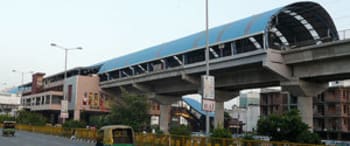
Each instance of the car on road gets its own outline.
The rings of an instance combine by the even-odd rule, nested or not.
[[[14,136],[15,134],[15,130],[16,132],[15,128],[16,122],[14,121],[3,121],[2,134],[4,136]]]

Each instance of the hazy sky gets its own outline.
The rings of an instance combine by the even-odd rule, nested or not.
[[[6,87],[20,84],[21,80],[21,74],[11,72],[14,69],[26,72],[30,71],[41,72],[51,75],[64,70],[64,51],[57,48],[50,47],[49,43],[56,43],[68,48],[80,46],[85,49],[69,52],[68,68],[80,66],[87,66],[142,49],[179,38],[205,29],[205,8],[204,10],[205,0],[91,0],[0,0],[0,59],[0,89]],[[216,26],[291,3],[296,1],[294,0],[209,0],[209,20],[210,27]],[[338,29],[343,29],[350,28],[350,13],[349,9],[350,1],[346,0],[320,0],[315,2],[317,2],[324,6],[335,20]],[[25,74],[25,83],[31,79],[30,74]],[[2,84],[7,82],[7,86]]]

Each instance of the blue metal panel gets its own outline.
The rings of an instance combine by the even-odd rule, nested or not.
[[[206,112],[201,109],[201,103],[191,98],[185,97],[184,96],[183,101],[187,104],[193,109],[202,115],[206,115]],[[214,117],[214,112],[209,112],[209,116],[211,117]]]
[[[179,53],[192,50],[197,48],[201,48],[205,47],[205,32],[202,31],[173,41],[152,47],[130,54],[120,57],[115,58],[108,61],[103,62],[103,64],[99,71],[100,74],[113,70],[124,68],[133,65],[153,60],[156,60],[167,56],[179,54]],[[256,15],[243,19],[210,29],[209,32],[209,44],[215,44],[215,43],[228,41],[248,35],[253,34],[264,31],[267,27],[268,23],[273,15],[277,14],[281,8],[277,8],[261,14]]]
[[[7,91],[7,93],[14,94],[20,93],[19,92],[19,91],[18,87],[13,87],[15,88],[11,88],[11,89]]]

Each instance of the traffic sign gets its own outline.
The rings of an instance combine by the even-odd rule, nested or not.
[[[214,100],[215,98],[215,80],[214,76],[203,75],[202,77],[201,75],[202,85],[202,98],[209,99],[210,99]]]
[[[202,110],[205,111],[210,112],[214,112],[215,110],[215,101],[213,100],[202,98]]]
[[[61,110],[60,117],[63,118],[68,118],[69,117],[68,110],[68,101],[66,100],[61,100]]]

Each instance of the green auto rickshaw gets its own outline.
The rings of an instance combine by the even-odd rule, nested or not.
[[[14,121],[3,121],[2,134],[4,136],[14,136],[15,134],[15,128],[16,122]]]
[[[99,129],[97,135],[97,141],[96,146],[135,146],[134,133],[133,129],[129,126],[121,125],[108,125],[110,126],[105,126]]]

